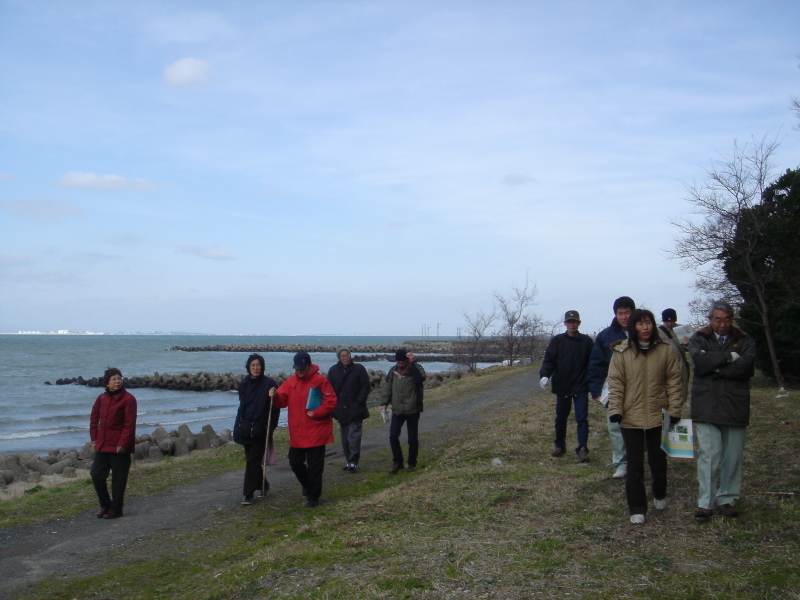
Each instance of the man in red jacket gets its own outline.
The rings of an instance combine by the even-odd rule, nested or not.
[[[306,507],[313,508],[318,505],[322,489],[322,480],[326,444],[333,443],[332,415],[337,403],[336,395],[331,385],[325,377],[319,373],[319,367],[311,363],[310,355],[302,350],[294,356],[294,374],[290,377],[276,390],[272,388],[269,396],[273,398],[273,406],[281,408],[288,407],[289,451],[289,463],[303,489],[303,494],[306,498]],[[312,409],[308,409],[309,398],[314,395],[321,396],[320,406]]]
[[[92,408],[90,420],[90,437],[95,454],[90,473],[101,507],[97,514],[97,518],[114,519],[123,515],[123,499],[131,463],[131,454],[135,452],[135,435],[137,415],[137,403],[135,397],[126,391],[123,385],[123,378],[119,369],[109,368],[104,375],[106,391],[98,396]],[[107,482],[110,471],[112,476],[112,494],[109,495]]]

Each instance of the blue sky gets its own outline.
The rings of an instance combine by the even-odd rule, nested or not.
[[[783,140],[775,161],[779,170],[800,165],[800,133],[788,104],[800,94],[800,5],[796,2],[250,2],[0,1],[0,330],[174,331],[270,334],[419,334],[424,323],[448,336],[464,323],[459,313],[490,308],[493,291],[505,293],[528,274],[539,290],[534,311],[557,323],[566,309],[578,309],[589,333],[608,325],[613,300],[624,293],[656,312],[670,305],[686,316],[694,277],[665,255],[675,233],[669,222],[688,213],[684,183],[700,181],[711,161],[753,135],[778,134]]]

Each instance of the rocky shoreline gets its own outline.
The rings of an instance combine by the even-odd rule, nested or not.
[[[57,449],[52,450],[45,456],[27,452],[0,455],[0,490],[4,489],[15,482],[37,484],[48,476],[60,476],[67,479],[80,477],[78,470],[83,469],[89,471],[95,452],[90,441],[79,450],[74,449],[64,452]],[[221,434],[217,434],[211,425],[205,425],[199,433],[193,433],[187,424],[183,424],[178,429],[168,432],[161,426],[151,433],[135,437],[135,451],[132,457],[135,465],[137,461],[146,462],[159,462],[166,456],[184,456],[195,450],[205,450],[219,447],[232,441],[232,432],[228,429],[224,429]]]

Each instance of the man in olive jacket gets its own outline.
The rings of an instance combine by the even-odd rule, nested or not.
[[[708,314],[709,326],[695,332],[690,339],[689,352],[693,362],[694,376],[692,387],[691,414],[699,444],[697,464],[698,476],[698,508],[694,517],[701,519],[711,517],[713,508],[728,518],[739,516],[734,504],[741,494],[743,455],[746,427],[749,423],[750,403],[750,379],[754,373],[755,343],[751,336],[732,325],[733,309],[727,302],[714,302]],[[714,482],[717,465],[721,463],[719,486],[714,493]]]
[[[388,472],[393,475],[405,468],[399,439],[403,424],[406,424],[409,449],[408,464],[408,472],[416,471],[418,451],[418,427],[420,415],[423,410],[423,389],[426,373],[420,364],[416,362],[416,357],[403,348],[395,352],[396,366],[390,370],[383,385],[381,407],[385,408],[392,403],[392,418],[390,428],[390,442],[393,458],[393,466]]]
[[[366,404],[370,391],[370,381],[369,376],[364,366],[353,362],[349,348],[340,348],[337,353],[339,361],[328,370],[328,379],[337,395],[337,405],[333,415],[340,425],[341,440],[346,463],[344,470],[350,472],[357,472],[360,453],[363,420],[369,417],[369,411]]]

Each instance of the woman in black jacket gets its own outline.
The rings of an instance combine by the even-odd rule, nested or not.
[[[246,461],[243,488],[243,496],[242,505],[248,505],[253,503],[256,492],[260,493],[263,479],[264,493],[270,488],[262,464],[267,441],[267,425],[269,420],[269,440],[271,440],[279,419],[280,409],[272,407],[269,390],[278,386],[274,380],[264,374],[265,362],[260,354],[250,354],[245,365],[248,373],[239,384],[239,405],[233,431],[233,438],[235,442],[244,446]]]

